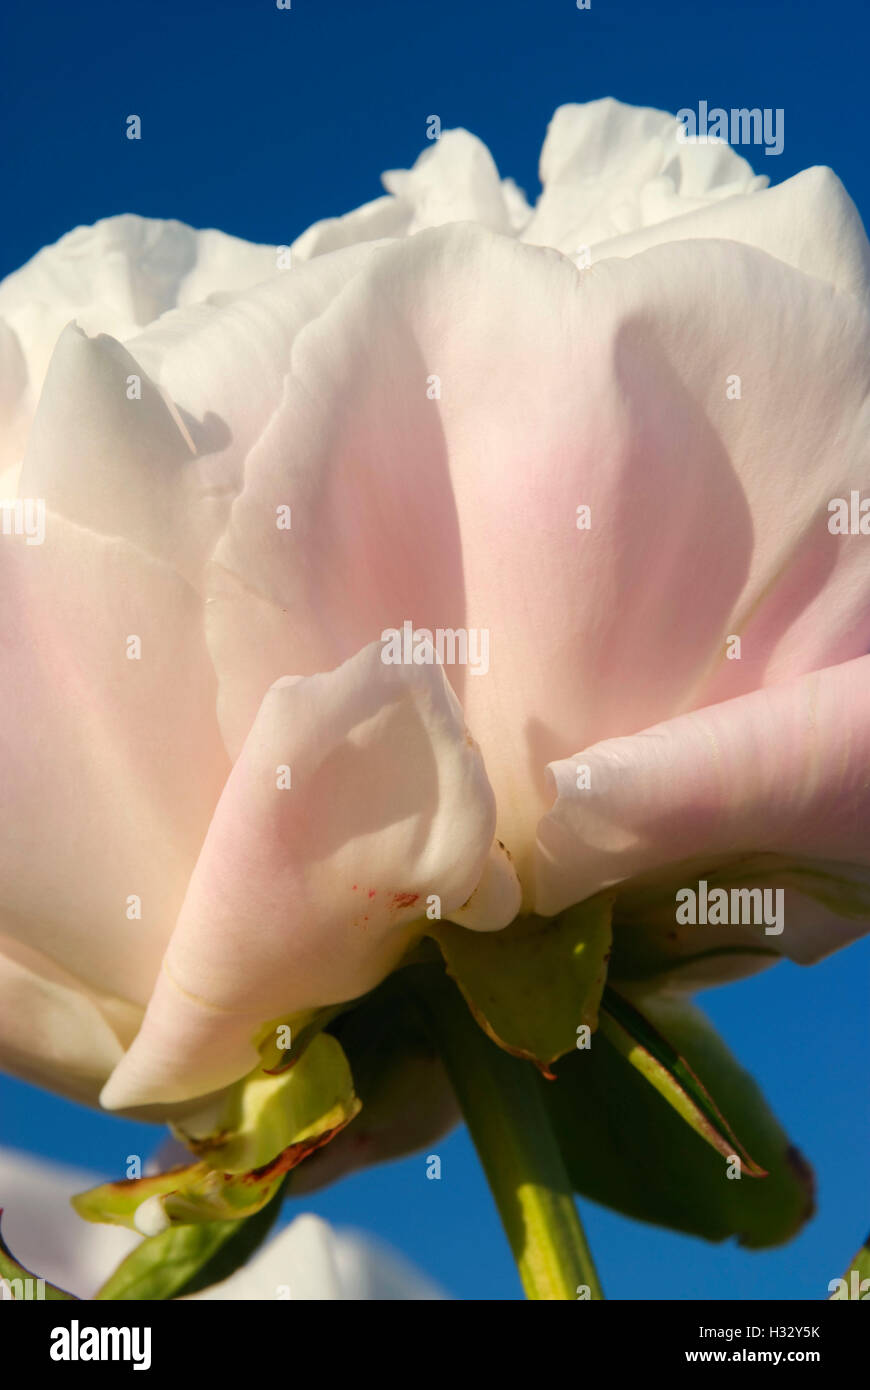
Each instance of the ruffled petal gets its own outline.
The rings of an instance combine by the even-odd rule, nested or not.
[[[247,736],[265,687],[287,670],[307,674],[332,667],[388,629],[461,630],[478,641],[478,661],[448,667],[496,791],[500,834],[524,883],[531,885],[534,827],[549,804],[545,763],[602,738],[639,730],[672,714],[856,656],[870,645],[870,573],[864,536],[831,534],[829,500],[870,484],[866,363],[870,356],[870,322],[860,303],[748,246],[710,241],[663,246],[582,272],[562,257],[470,226],[450,226],[380,248],[328,308],[298,335],[282,399],[247,461],[245,481],[209,574],[208,640],[220,681],[220,719],[233,755]],[[726,659],[732,636],[742,637],[741,660]],[[292,526],[276,525],[281,507],[292,512]],[[743,390],[728,394],[735,372]]]
[[[522,193],[511,180],[500,180],[493,158],[484,143],[464,129],[446,130],[423,151],[411,170],[386,171],[381,178],[388,193],[341,217],[325,219],[312,225],[293,243],[292,254],[301,260],[308,260],[334,250],[375,239],[406,237],[424,229],[452,222],[473,221],[505,234],[514,234],[526,224],[532,213]]]
[[[5,535],[0,540],[0,700],[0,904],[7,932],[101,991],[138,1003],[146,1003],[228,766],[215,721],[214,675],[204,646],[202,602],[178,575],[126,542],[104,538],[46,511],[39,545],[39,512],[21,514],[34,523],[32,535]]]
[[[550,765],[557,796],[538,830],[538,909],[547,916],[614,885],[640,901],[634,915],[643,924],[645,903],[662,920],[661,904],[669,901],[667,930],[676,956],[734,943],[761,946],[803,962],[816,960],[868,931],[870,924],[870,842],[866,833],[870,806],[870,657],[866,656],[792,681],[679,716],[631,737],[610,739]],[[725,870],[728,881],[785,892],[781,931],[778,923],[678,924],[676,891],[686,887],[699,894],[699,882]]]
[[[523,235],[524,241],[551,246],[573,256],[578,250],[729,197],[766,187],[767,177],[755,175],[749,164],[726,144],[697,144],[678,139],[684,130],[675,117],[655,109],[628,105],[608,97],[580,105],[570,104],[558,108],[550,123],[540,158],[540,178],[544,189]]]
[[[96,1104],[102,1085],[121,1058],[141,1022],[141,1011],[122,1000],[101,996],[50,960],[8,935],[0,934],[0,1064],[3,1070],[81,1101]]]
[[[27,264],[0,282],[0,312],[20,336],[35,404],[55,342],[65,325],[74,318],[88,334],[106,333],[124,339],[170,309],[195,303],[212,293],[249,287],[277,272],[275,248],[250,243],[214,230],[199,232],[181,223],[124,214],[74,229],[54,244],[39,251]]]
[[[102,1103],[110,1108],[187,1099],[228,1084],[257,1064],[254,1036],[271,1019],[358,996],[380,982],[417,938],[434,894],[444,918],[465,904],[479,881],[492,844],[496,808],[480,755],[465,730],[460,707],[437,665],[386,665],[376,644],[327,675],[282,680],[269,691],[221,797],[140,1033],[103,1092]],[[474,924],[479,929],[497,929],[507,923],[498,916]]]
[[[831,285],[836,290],[866,298],[870,285],[870,247],[859,212],[837,176],[827,167],[813,167],[774,187],[757,192],[739,194],[713,202],[694,212],[678,207],[673,216],[597,244],[590,259],[596,264],[609,257],[628,258],[663,243],[705,239],[728,239],[759,248],[779,260]]]

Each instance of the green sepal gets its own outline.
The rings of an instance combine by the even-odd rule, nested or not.
[[[737,1156],[744,1173],[752,1177],[765,1177],[767,1172],[752,1159],[704,1086],[687,1061],[638,1009],[614,989],[606,989],[600,1019],[600,1031],[614,1047],[662,1096],[696,1133],[726,1158]]]
[[[492,1040],[512,1055],[535,1062],[546,1075],[555,1060],[576,1047],[579,1027],[596,1028],[611,945],[612,897],[603,893],[553,918],[521,917],[500,932],[478,932],[447,922],[429,932],[439,944],[449,974],[456,982],[479,1025]]]
[[[76,1210],[87,1220],[142,1229],[141,1205],[149,1200],[148,1223],[184,1224],[242,1218],[254,1214],[269,1202],[287,1173],[344,1128],[360,1109],[347,1060],[337,1040],[326,1033],[316,1037],[293,1068],[277,1077],[257,1071],[230,1088],[212,1107],[206,1107],[173,1128],[198,1155],[201,1161],[159,1175],[104,1184],[71,1199]]]
[[[72,1205],[81,1217],[91,1222],[119,1225],[141,1232],[136,1219],[145,1202],[154,1203],[151,1220],[169,1225],[236,1219],[254,1214],[271,1199],[292,1162],[284,1163],[283,1154],[271,1166],[248,1174],[224,1174],[204,1162],[178,1168],[159,1176],[103,1184],[71,1198]]]
[[[747,1248],[765,1248],[789,1241],[814,1212],[812,1172],[800,1153],[792,1146],[751,1076],[739,1065],[699,1009],[681,997],[644,997],[640,1003],[654,1026],[682,1056],[768,1176],[750,1181],[743,1177],[728,1178],[726,1161],[696,1133],[599,1030],[589,1051],[577,1051],[556,1064],[556,1081],[541,1084],[576,1192],[634,1218],[718,1242],[733,1236]]]
[[[245,1173],[263,1167],[291,1146],[303,1146],[327,1133],[336,1133],[360,1110],[349,1065],[339,1042],[327,1033],[318,1034],[291,1068],[272,1074],[257,1070],[229,1089],[215,1103],[178,1122],[171,1128],[193,1153],[224,1173]]]
[[[429,1035],[420,1023],[419,1008],[408,992],[408,969],[394,971],[381,985],[330,1025],[349,1061],[356,1091],[362,1103],[361,1111],[337,1138],[293,1171],[288,1186],[293,1196],[315,1190],[361,1167],[430,1148],[459,1118],[455,1095]],[[442,975],[443,965],[434,943],[429,943],[435,963],[430,968]]]
[[[297,1064],[309,1045],[332,1019],[346,1008],[347,1004],[339,1004],[331,1007],[305,1011],[274,1020],[263,1028],[256,1042],[261,1059],[260,1068],[269,1075],[279,1075],[289,1070]]]

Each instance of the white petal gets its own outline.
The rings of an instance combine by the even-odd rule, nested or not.
[[[813,167],[772,188],[749,194],[741,194],[714,202],[695,212],[676,207],[670,218],[597,244],[592,259],[595,264],[611,257],[626,258],[663,243],[694,240],[723,239],[754,246],[813,277],[825,281],[836,289],[866,298],[870,285],[870,245],[857,209],[839,179],[828,167]]]
[[[301,1214],[265,1246],[250,1262],[225,1281],[194,1295],[190,1299],[217,1301],[425,1300],[442,1299],[444,1294],[402,1258],[354,1233],[333,1230],[325,1221],[311,1214]]]
[[[178,221],[165,221],[126,214],[74,229],[53,245],[40,250],[27,264],[0,283],[0,311],[21,338],[34,397],[38,394],[55,343],[64,326],[73,318],[90,334],[105,332],[117,338],[127,337],[171,308],[196,302],[214,291],[250,287],[276,271],[275,248],[254,245],[216,231],[198,232]]]
[[[92,1298],[109,1274],[140,1241],[136,1234],[125,1228],[86,1222],[72,1208],[69,1198],[100,1181],[94,1173],[53,1163],[33,1154],[10,1148],[0,1148],[0,1205],[3,1209],[3,1237],[19,1262],[49,1282],[84,1299]]]
[[[637,107],[606,98],[584,104],[561,106],[553,116],[542,151],[539,176],[544,187],[533,216],[523,232],[524,241],[552,246],[572,256],[582,247],[599,243],[703,203],[764,187],[766,178],[755,176],[747,162],[725,145],[696,145],[676,139],[683,128],[672,115],[651,108]],[[665,205],[649,201],[649,187],[666,188],[674,200]]]

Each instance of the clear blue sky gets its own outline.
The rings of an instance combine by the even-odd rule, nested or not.
[[[4,204],[0,275],[73,226],[127,210],[217,227],[254,240],[285,244],[318,217],[338,214],[377,195],[381,170],[409,166],[425,143],[426,117],[438,113],[444,126],[466,126],[488,142],[503,174],[511,174],[534,198],[539,145],[554,107],[606,95],[672,110],[699,104],[784,108],[786,148],[779,158],[743,151],[775,183],[814,163],[832,164],[867,219],[870,209],[866,61],[870,31],[863,1],[741,0],[690,6],[683,0],[594,0],[588,13],[567,0],[292,0],[291,11],[277,11],[273,0],[174,0],[152,5],[5,1],[0,27],[0,183]],[[868,1091],[870,948],[866,943],[810,971],[787,966],[705,997],[709,1012],[743,1063],[753,1070],[794,1140],[814,1163],[819,1181],[819,1213],[805,1234],[784,1251],[751,1255],[639,1226],[587,1205],[583,1212],[608,1294],[626,1298],[824,1297],[827,1281],[841,1272],[870,1223]],[[464,1133],[442,1143],[443,1181],[426,1181],[422,1157],[360,1175],[306,1203],[329,1219],[362,1227],[401,1248],[459,1298],[515,1298],[520,1289],[476,1160]],[[149,1150],[155,1131],[97,1115],[0,1077],[0,1141],[118,1176],[129,1152]],[[124,139],[124,118],[134,112],[144,120],[141,142]]]

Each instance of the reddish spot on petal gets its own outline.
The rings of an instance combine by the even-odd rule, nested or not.
[[[406,892],[394,894],[392,902],[394,908],[401,908],[413,906],[418,900],[419,894]]]
[[[369,899],[373,898],[376,894],[376,890],[372,889],[368,890],[368,895]]]
[[[355,884],[351,886],[353,891],[357,891],[358,886],[359,885]]]

